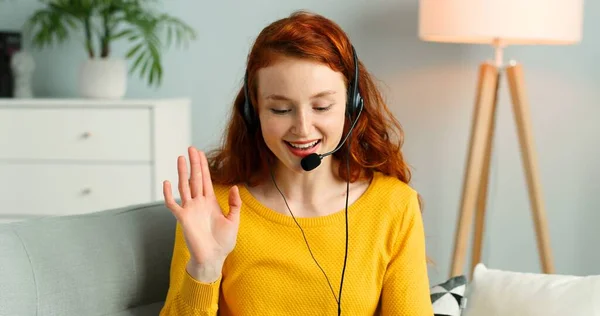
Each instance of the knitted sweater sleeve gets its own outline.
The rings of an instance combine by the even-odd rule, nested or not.
[[[430,297],[424,230],[417,194],[413,190],[403,213],[390,262],[384,276],[381,300],[382,315],[429,316],[434,315]]]
[[[160,316],[217,316],[220,285],[221,277],[213,283],[203,283],[196,280],[187,273],[186,265],[190,257],[180,225],[177,223],[174,247],[171,265],[169,287],[165,303],[160,313]]]

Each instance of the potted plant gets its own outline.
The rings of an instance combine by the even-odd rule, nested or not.
[[[154,0],[40,0],[46,6],[34,12],[25,25],[25,31],[31,34],[33,46],[39,48],[63,42],[75,31],[82,31],[84,36],[84,46],[88,59],[81,65],[79,75],[79,85],[80,93],[83,97],[98,98],[120,98],[125,95],[128,75],[135,72],[151,86],[158,86],[162,83],[163,69],[161,58],[162,50],[169,47],[175,42],[180,46],[197,37],[195,31],[179,19],[170,15],[154,12],[148,4]],[[130,46],[125,56],[112,56],[111,45],[118,40],[126,40]],[[133,63],[127,72],[127,59]]]

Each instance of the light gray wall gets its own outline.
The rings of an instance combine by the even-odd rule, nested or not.
[[[353,0],[221,1],[169,0],[165,9],[191,23],[199,33],[199,39],[185,51],[171,51],[165,55],[165,81],[161,89],[152,90],[135,77],[130,80],[128,98],[191,96],[193,100],[194,144],[204,148],[217,142],[233,97],[240,86],[246,54],[255,36],[267,23],[302,8],[321,13],[337,21],[351,37],[362,60],[381,83],[390,106],[405,128],[406,136],[405,152],[414,169],[414,186],[423,194],[425,201],[424,213],[429,255],[437,264],[430,269],[432,283],[444,279],[448,274],[456,218],[459,205],[476,85],[478,63],[492,57],[493,49],[483,46],[426,43],[417,39],[418,1]],[[600,255],[598,251],[600,218],[600,91],[600,63],[596,60],[600,55],[600,1],[595,0],[586,2],[583,42],[577,46],[555,47],[508,47],[505,57],[517,59],[524,64],[534,132],[557,272],[571,274],[600,274]],[[499,113],[494,148],[484,260],[490,267],[522,271],[540,271],[521,160],[506,83],[500,89]],[[78,65],[86,57],[80,43],[75,40],[62,46],[35,53],[38,66],[34,88],[38,96],[76,97],[76,78]],[[37,4],[34,0],[5,0],[0,6],[0,28],[19,28]],[[115,50],[122,52],[123,44]]]

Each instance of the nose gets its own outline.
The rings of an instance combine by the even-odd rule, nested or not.
[[[310,129],[312,125],[312,119],[310,111],[307,111],[303,109],[299,109],[296,113],[294,120],[293,128],[292,132],[297,135],[303,137],[310,135]]]

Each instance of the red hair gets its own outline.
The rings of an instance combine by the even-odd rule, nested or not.
[[[256,71],[273,63],[282,56],[313,60],[326,64],[332,69],[344,75],[347,88],[349,82],[354,79],[354,63],[351,44],[345,32],[336,24],[323,16],[302,11],[296,11],[288,17],[276,21],[264,28],[258,36],[252,48],[247,60],[248,92],[256,113],[258,113],[256,94]],[[401,151],[403,143],[403,131],[399,123],[388,108],[366,68],[359,61],[359,90],[364,100],[364,108],[350,138],[350,181],[355,181],[360,178],[370,178],[375,170],[394,177],[406,183],[410,183],[411,173]],[[255,133],[250,134],[239,111],[244,102],[244,92],[242,87],[235,99],[227,129],[222,140],[222,147],[208,154],[211,175],[214,183],[229,185],[244,183],[254,185],[269,176],[269,162],[276,158],[265,143],[259,127]],[[349,147],[345,146],[333,155],[336,159],[343,160]],[[338,172],[342,179],[347,180],[346,163],[341,163]],[[351,122],[346,119],[344,135],[348,130]]]

